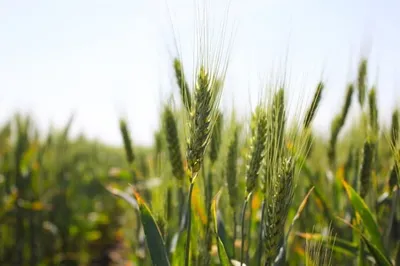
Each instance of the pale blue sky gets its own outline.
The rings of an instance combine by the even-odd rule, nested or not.
[[[176,87],[172,75],[170,56],[175,54],[169,17],[167,9],[168,4],[186,67],[191,68],[194,9],[193,1],[183,0],[158,0],[138,1],[132,0],[110,1],[93,0],[45,1],[21,1],[9,0],[0,2],[0,123],[16,110],[30,112],[37,118],[40,128],[46,129],[50,121],[59,126],[64,125],[73,110],[76,114],[73,132],[85,131],[89,137],[95,137],[113,144],[121,144],[117,121],[120,114],[127,115],[135,143],[150,144],[153,139],[153,130],[158,127],[158,116],[160,105]],[[241,113],[250,111],[249,101],[256,102],[261,86],[261,80],[277,69],[278,63],[284,61],[287,51],[292,93],[310,92],[321,77],[327,82],[327,89],[315,123],[317,129],[326,130],[334,113],[339,110],[346,82],[356,77],[356,69],[360,55],[367,55],[370,59],[370,84],[376,83],[378,87],[378,100],[381,116],[387,118],[395,104],[399,104],[400,90],[400,38],[399,34],[400,18],[400,1],[394,0],[379,1],[345,0],[324,1],[310,0],[252,0],[246,1],[232,0],[230,18],[237,26],[223,100],[223,108],[230,107],[233,101]],[[227,1],[214,1],[211,6],[215,14],[223,14]]]

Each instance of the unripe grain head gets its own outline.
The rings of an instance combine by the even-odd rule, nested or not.
[[[367,70],[367,59],[362,59],[359,65],[358,72],[358,78],[357,82],[358,92],[358,99],[361,106],[362,107],[363,107],[366,96]]]
[[[181,61],[177,58],[175,58],[173,63],[174,67],[175,75],[178,86],[180,90],[180,93],[183,104],[187,110],[191,110],[192,101],[188,83],[186,81],[185,75],[182,66]]]
[[[324,84],[322,81],[318,84],[313,97],[312,102],[307,111],[304,121],[304,128],[308,128],[312,122],[314,118],[320,102],[322,97],[322,92],[324,88]]]
[[[204,67],[201,67],[198,76],[194,97],[193,109],[190,114],[189,129],[189,134],[187,148],[187,156],[188,164],[192,174],[198,173],[203,162],[205,150],[209,142],[215,118],[217,104],[216,99],[216,94],[219,94],[219,87],[213,86],[212,81]]]
[[[177,128],[176,121],[173,113],[170,107],[166,106],[164,110],[163,117],[163,123],[166,139],[169,157],[170,162],[172,169],[173,174],[177,179],[182,180],[185,174],[183,164],[181,153],[179,138]]]
[[[361,167],[359,176],[360,178],[360,197],[365,198],[370,189],[371,185],[371,178],[373,165],[373,161],[375,149],[375,145],[376,144],[371,141],[367,140],[364,144],[363,153],[363,159]]]
[[[126,121],[124,119],[120,119],[119,123],[120,127],[120,131],[122,136],[127,160],[129,164],[132,164],[135,158],[133,151],[131,139],[129,131],[127,127]]]
[[[376,136],[377,136],[379,128],[378,119],[378,112],[376,94],[376,90],[377,89],[373,88],[369,91],[368,99],[369,101],[369,114],[370,126],[375,135]]]
[[[238,147],[238,130],[239,129],[235,128],[233,134],[233,135],[228,147],[228,151],[226,167],[226,176],[228,188],[229,198],[229,202],[232,209],[235,209],[238,203],[238,198],[237,175],[237,169]]]
[[[351,105],[352,97],[354,90],[353,84],[349,84],[347,88],[345,100],[345,102],[343,106],[340,114],[336,115],[333,121],[332,120],[331,130],[331,134],[329,146],[328,151],[328,157],[330,161],[331,166],[335,164],[336,158],[336,144],[338,136],[340,132],[343,127]]]
[[[215,163],[218,157],[220,149],[221,143],[222,132],[223,120],[223,116],[221,112],[217,112],[217,119],[214,127],[213,130],[210,142],[210,150],[209,154],[212,165],[213,164]]]
[[[282,160],[276,177],[273,181],[271,189],[266,212],[266,221],[264,225],[265,230],[264,233],[266,265],[270,265],[274,260],[278,253],[280,240],[282,239],[284,233],[284,228],[290,206],[293,198],[294,186],[294,180],[295,166],[292,158],[289,157]]]
[[[248,156],[248,160],[246,168],[246,197],[250,194],[255,190],[258,178],[260,167],[262,163],[263,159],[265,155],[265,151],[267,128],[267,115],[265,109],[262,108],[262,106],[258,106],[253,116],[255,124],[254,127],[250,142],[250,148]]]
[[[395,110],[392,115],[391,129],[390,133],[391,141],[391,145],[394,147],[396,147],[398,141],[399,135],[399,111],[397,110]]]

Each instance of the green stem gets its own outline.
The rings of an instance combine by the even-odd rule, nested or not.
[[[249,217],[247,229],[247,233],[246,235],[248,238],[249,239],[246,250],[245,251],[245,257],[246,265],[249,265],[249,256],[251,241],[251,235],[252,219],[253,213],[252,215],[253,210],[251,207],[249,210]],[[249,195],[249,200],[248,200],[251,204],[252,200],[252,194]]]
[[[244,255],[244,251],[245,233],[245,215],[248,202],[249,197],[247,197],[244,202],[242,211],[241,224],[241,246],[240,265],[242,266],[243,264]]]
[[[190,249],[191,231],[191,201],[194,184],[194,182],[192,179],[189,187],[188,204],[187,209],[188,207],[187,216],[187,235],[185,253],[185,266],[189,266],[190,254]]]
[[[233,258],[235,258],[236,249],[235,245],[236,237],[237,234],[236,233],[237,222],[236,221],[236,212],[234,208],[233,210],[233,251],[232,249]]]
[[[262,211],[260,225],[259,229],[258,250],[257,265],[261,265],[262,253],[263,243],[262,239],[263,235],[262,236],[263,230],[263,228],[265,216],[265,211],[266,203],[265,198],[262,203]]]

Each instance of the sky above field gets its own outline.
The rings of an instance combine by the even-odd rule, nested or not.
[[[24,1],[6,0],[0,2],[0,124],[16,111],[30,113],[36,118],[39,128],[45,131],[51,123],[58,127],[64,126],[71,114],[75,113],[73,132],[85,132],[88,136],[114,144],[121,144],[117,119],[122,115],[127,117],[135,143],[152,144],[154,130],[158,128],[161,103],[165,102],[171,93],[177,94],[178,90],[174,82],[171,60],[177,53],[174,38],[175,36],[184,65],[189,73],[193,69],[194,35],[195,6],[194,1],[182,0],[153,0],[143,1],[131,0],[109,1],[96,0],[42,1]],[[360,56],[369,56],[369,85],[377,85],[380,116],[387,121],[394,106],[400,104],[400,44],[399,25],[400,0],[377,1],[367,0],[304,1],[270,0],[231,0],[228,18],[227,38],[234,32],[226,85],[222,101],[222,109],[229,110],[233,106],[242,114],[248,113],[258,98],[264,86],[287,73],[291,106],[298,106],[298,99],[308,100],[319,80],[325,80],[327,89],[313,127],[325,133],[333,116],[340,108],[347,82],[355,79]],[[226,12],[227,1],[210,1],[210,17],[217,22]],[[218,25],[210,21],[210,28],[218,30]],[[357,112],[355,103],[353,113]]]

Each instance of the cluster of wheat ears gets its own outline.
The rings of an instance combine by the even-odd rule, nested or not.
[[[326,149],[327,162],[324,172],[333,174],[335,181],[329,184],[334,206],[324,196],[324,181],[315,177],[317,170],[311,168],[312,153],[316,153],[313,140],[312,123],[324,93],[325,85],[323,81],[317,83],[313,97],[303,116],[297,115],[289,125],[287,98],[284,82],[266,88],[265,97],[260,98],[252,113],[249,122],[239,122],[234,113],[228,116],[219,109],[229,59],[223,58],[221,48],[212,53],[204,36],[199,34],[200,45],[192,84],[188,82],[181,60],[177,56],[172,63],[182,108],[177,110],[170,102],[164,104],[162,115],[162,127],[156,137],[156,149],[161,151],[164,142],[169,160],[169,173],[176,178],[166,186],[165,217],[154,217],[133,183],[136,203],[144,232],[153,265],[284,265],[291,262],[290,245],[293,241],[292,230],[303,211],[311,194],[316,194],[318,205],[324,214],[327,234],[298,233],[297,235],[307,240],[305,259],[301,263],[308,265],[330,265],[335,248],[359,254],[350,259],[338,256],[338,261],[345,263],[392,265],[399,253],[399,243],[395,233],[398,194],[398,112],[394,111],[391,129],[385,133],[379,128],[376,88],[369,88],[367,82],[367,58],[360,60],[357,79],[348,84],[342,109],[332,122],[331,133]],[[339,134],[344,126],[356,88],[362,115],[357,135],[364,143],[351,145],[349,157],[344,164],[338,153]],[[379,162],[379,144],[385,138],[392,153],[389,187],[385,187],[391,206],[386,217],[377,206],[379,193],[384,190],[381,181],[377,180],[377,174],[382,168]],[[126,127],[122,122],[121,126],[128,160],[133,163],[133,153]],[[383,232],[377,221],[386,221],[389,228]],[[113,188],[112,193],[119,195],[124,193]],[[352,236],[349,240],[347,236],[336,237],[347,232]],[[339,218],[342,214],[349,215],[346,219]],[[349,196],[335,198],[337,194]]]

